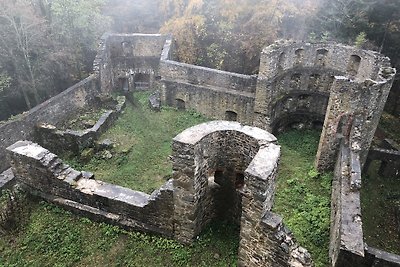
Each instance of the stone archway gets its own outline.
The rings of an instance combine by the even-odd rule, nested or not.
[[[259,128],[244,126],[237,122],[219,121],[215,121],[195,126],[186,130],[173,139],[173,166],[175,239],[185,243],[190,243],[210,221],[220,216],[232,221],[239,220],[241,225],[239,254],[242,262],[248,262],[244,265],[248,267],[249,257],[266,254],[256,251],[270,249],[266,247],[258,247],[253,243],[254,239],[251,235],[263,236],[262,219],[271,208],[273,203],[278,162],[280,154],[280,147],[275,144],[276,138],[271,134]],[[218,192],[229,193],[228,203],[222,203],[222,199]],[[218,187],[223,187],[223,191],[218,191]],[[265,257],[261,262],[267,262]]]

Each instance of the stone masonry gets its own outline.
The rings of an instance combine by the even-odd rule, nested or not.
[[[240,266],[312,266],[312,261],[307,251],[297,245],[293,236],[278,215],[271,213],[279,153],[275,137],[261,129],[276,133],[291,127],[300,128],[323,128],[315,164],[320,170],[337,168],[332,193],[331,258],[333,266],[377,266],[381,264],[400,266],[398,257],[366,246],[362,242],[361,214],[358,201],[361,182],[361,172],[396,71],[390,65],[389,59],[377,53],[335,43],[312,43],[280,41],[264,49],[261,55],[259,75],[245,75],[221,71],[177,62],[173,57],[173,42],[171,37],[157,34],[105,34],[101,39],[93,69],[94,73],[88,78],[12,121],[0,125],[0,172],[8,169],[11,162],[13,174],[8,171],[0,175],[0,179],[12,183],[13,176],[29,190],[49,200],[86,215],[130,228],[161,233],[188,244],[197,236],[206,224],[215,219],[227,220],[241,225],[239,259]],[[130,91],[158,89],[162,104],[182,109],[193,109],[211,118],[233,121],[258,127],[243,126],[235,122],[217,121],[187,129],[173,140],[174,179],[150,195],[94,180],[91,174],[74,170],[62,163],[56,155],[33,143],[19,140],[33,140],[34,126],[41,122],[56,123],[76,114],[77,109],[93,105],[96,95],[116,90],[125,93]],[[346,139],[346,147],[340,144]],[[9,162],[4,158],[9,154]]]
[[[26,141],[20,141],[7,148],[12,170],[18,182],[27,190],[59,205],[97,220],[106,221],[130,229],[153,232],[173,237],[184,243],[190,243],[212,219],[223,219],[240,224],[239,266],[275,266],[279,267],[300,266],[312,266],[312,261],[308,252],[297,244],[292,234],[285,226],[279,216],[271,212],[274,198],[277,169],[281,148],[275,144],[277,138],[262,129],[242,125],[236,122],[214,121],[192,127],[179,134],[173,141],[173,158],[174,178],[150,195],[96,180],[91,173],[77,171],[65,164],[54,154],[34,143]]]
[[[310,257],[306,250],[298,246],[293,237],[282,223],[282,219],[270,211],[273,205],[278,162],[280,154],[280,147],[275,144],[276,138],[267,132],[257,128],[242,125],[236,122],[214,121],[189,128],[173,139],[173,171],[175,238],[185,243],[190,243],[210,221],[221,215],[221,206],[232,211],[225,212],[226,220],[239,221],[240,227],[239,266],[311,266],[312,262]],[[237,205],[241,206],[240,213],[234,211]],[[217,197],[222,193],[224,198]]]
[[[150,195],[101,181],[95,180],[93,174],[74,170],[59,159],[57,155],[34,143],[26,141],[20,141],[7,148],[12,170],[18,182],[24,186],[29,191],[66,207],[100,219],[132,229],[155,232],[170,236],[173,232],[173,223],[172,219],[173,207],[173,196],[172,181],[168,182],[161,188]]]

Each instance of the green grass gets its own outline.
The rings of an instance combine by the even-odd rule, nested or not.
[[[152,111],[148,106],[148,93],[134,93],[135,105],[128,103],[121,117],[117,120],[116,124],[100,137],[100,140],[109,139],[113,141],[116,145],[111,159],[104,159],[101,154],[95,155],[88,163],[82,163],[76,158],[66,160],[71,166],[80,170],[92,171],[95,175],[96,179],[126,187],[143,192],[150,193],[164,184],[166,180],[172,173],[172,165],[168,157],[172,153],[171,146],[172,138],[185,129],[208,120],[196,112],[190,111],[179,111],[176,109],[168,107],[163,107],[161,112]]]
[[[379,165],[379,161],[373,161],[368,171],[363,177],[363,182],[361,192],[361,200],[363,220],[363,225],[364,237],[368,245],[394,253],[400,254],[400,241],[399,224],[397,216],[400,216],[400,178],[390,177],[383,177],[378,174]]]
[[[281,147],[282,154],[279,169],[276,195],[275,200],[274,211],[282,216],[285,223],[294,234],[300,244],[309,250],[315,263],[316,267],[323,267],[328,266],[329,231],[330,221],[330,201],[332,173],[319,174],[313,166],[319,140],[319,132],[307,130],[307,131],[292,130],[278,136],[278,140]]]
[[[388,113],[384,112],[381,117],[378,127],[384,131],[386,133],[387,137],[393,140],[398,144],[400,144],[400,130],[399,132],[400,119]]]
[[[42,201],[33,203],[32,212],[28,218],[29,222],[18,231],[0,238],[0,266],[32,267],[60,266],[222,266],[236,266],[237,262],[238,236],[237,230],[231,226],[221,224],[210,227],[201,234],[197,242],[190,246],[184,246],[173,240],[154,235],[125,231],[117,227],[102,223],[97,223],[85,218],[79,217],[48,203]]]
[[[124,231],[117,227],[95,222],[77,216],[44,202],[33,203],[32,213],[20,229],[0,238],[0,266],[225,266],[237,266],[238,232],[231,226],[221,224],[208,228],[192,246],[183,246],[175,241],[153,235]],[[159,113],[147,109],[147,94],[134,95],[137,102],[135,106],[128,106],[116,125],[102,137],[114,140],[117,145],[113,158],[107,161],[96,156],[85,165],[75,163],[84,169],[93,171],[98,179],[149,192],[164,182],[163,175],[167,175],[172,171],[168,157],[171,152],[170,144],[173,137],[187,127],[206,120],[194,112],[183,112],[168,108]],[[320,133],[312,131],[290,131],[277,137],[282,148],[282,155],[279,170],[279,176],[274,211],[283,216],[285,222],[294,233],[300,244],[309,250],[317,266],[327,266],[328,256],[330,201],[330,188],[331,178],[330,174],[318,174],[313,167],[313,163]]]

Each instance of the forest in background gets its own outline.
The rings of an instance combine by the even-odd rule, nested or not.
[[[400,70],[400,1],[396,0],[205,0],[10,0],[0,0],[0,30],[2,37],[0,44],[0,120],[28,109],[65,89],[85,77],[91,72],[97,41],[104,31],[153,33],[157,32],[172,33],[176,42],[176,58],[183,62],[245,74],[257,74],[260,52],[264,46],[268,45],[279,39],[290,39],[310,41],[336,41],[382,52],[391,58],[393,65]],[[400,101],[399,78],[397,78],[388,101],[387,110],[397,115],[400,115]]]

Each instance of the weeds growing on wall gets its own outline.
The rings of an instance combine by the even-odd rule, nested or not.
[[[332,174],[328,173],[321,174],[316,171],[313,165],[318,145],[320,132],[308,130],[306,131],[292,130],[278,136],[278,140],[281,147],[282,155],[279,168],[274,210],[284,218],[284,222],[294,234],[300,244],[309,250],[315,263],[316,267],[324,267],[328,265],[329,230],[330,222],[330,198]]]

